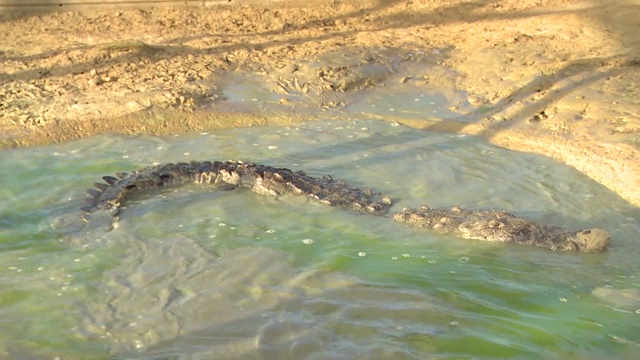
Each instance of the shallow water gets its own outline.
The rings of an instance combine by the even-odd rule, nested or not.
[[[425,358],[433,355],[443,358],[633,358],[640,355],[640,310],[615,306],[599,288],[630,289],[639,287],[638,241],[640,212],[600,185],[564,165],[543,157],[502,150],[471,137],[418,131],[384,122],[357,120],[339,122],[308,123],[297,127],[250,128],[166,137],[103,136],[47,147],[3,151],[0,221],[0,358],[41,358],[226,359]],[[193,185],[135,197],[123,211],[118,229],[104,234],[96,224],[76,225],[85,189],[105,175],[158,163],[188,160],[240,159],[342,179],[353,185],[384,192],[396,200],[393,210],[423,204],[437,207],[500,208],[530,219],[572,228],[599,227],[611,231],[612,247],[606,254],[555,253],[539,248],[470,241],[413,230],[386,218],[356,215],[299,199],[265,197],[245,191],[212,191]]]

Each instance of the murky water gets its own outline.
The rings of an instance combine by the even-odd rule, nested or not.
[[[354,121],[303,124],[299,127],[238,129],[168,137],[101,136],[55,146],[4,151],[1,158],[0,227],[0,358],[119,359],[289,359],[559,358],[634,358],[640,355],[640,312],[633,300],[615,302],[616,289],[638,289],[640,212],[600,185],[561,164],[543,157],[502,150],[470,137],[418,131],[384,122]],[[356,215],[299,199],[265,197],[245,191],[211,191],[194,185],[137,196],[123,211],[119,228],[109,233],[75,224],[86,188],[103,175],[157,163],[192,159],[203,160],[240,159],[305,171],[312,175],[330,174],[351,184],[384,192],[397,201],[393,210],[423,204],[437,207],[500,208],[531,219],[573,228],[598,227],[611,231],[613,245],[607,254],[555,253],[539,248],[470,241],[413,230],[386,218]]]

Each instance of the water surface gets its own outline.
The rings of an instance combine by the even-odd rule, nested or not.
[[[547,158],[499,149],[476,138],[418,131],[385,122],[353,120],[304,124],[298,127],[247,128],[167,137],[100,136],[53,146],[5,151],[0,161],[3,170],[0,196],[0,354],[5,358],[247,359],[333,359],[506,358],[632,358],[640,355],[640,311],[591,294],[596,289],[638,289],[638,240],[640,212],[607,189],[570,168]],[[612,247],[606,254],[556,253],[532,247],[485,243],[413,230],[386,218],[353,214],[300,199],[266,197],[245,191],[212,191],[194,185],[137,196],[124,208],[118,229],[111,232],[77,223],[85,189],[105,175],[158,163],[192,160],[239,159],[304,171],[317,176],[327,174],[357,186],[387,193],[397,202],[392,210],[425,204],[435,207],[499,208],[527,218],[571,228],[599,227],[611,231]]]

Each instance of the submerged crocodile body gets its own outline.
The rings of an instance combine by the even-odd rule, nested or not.
[[[599,252],[607,249],[610,242],[610,236],[606,231],[596,228],[570,232],[560,227],[542,224],[516,217],[508,212],[495,210],[469,210],[456,207],[449,209],[431,209],[427,206],[423,206],[417,209],[405,208],[393,216],[394,220],[406,223],[413,227],[429,229],[441,234],[451,234],[462,238],[498,242],[532,245],[547,248],[554,250],[593,252]]]
[[[116,173],[117,177],[103,176],[104,183],[95,183],[93,188],[88,190],[87,205],[81,208],[86,214],[101,210],[108,211],[116,224],[120,207],[129,195],[149,189],[193,183],[224,189],[245,188],[260,194],[276,196],[289,194],[307,196],[328,205],[360,213],[385,216],[392,203],[391,199],[381,194],[352,187],[341,181],[335,181],[329,176],[318,178],[308,176],[304,172],[237,161],[170,163],[146,168],[130,173]],[[589,252],[597,252],[607,250],[610,241],[608,232],[598,229],[592,229],[570,232],[559,227],[541,224],[523,219],[503,211],[493,210],[466,210],[455,207],[448,210],[423,207],[416,209],[406,208],[392,216],[394,220],[416,227],[430,229],[442,234],[452,234],[463,238],[532,245],[557,250],[571,250]]]

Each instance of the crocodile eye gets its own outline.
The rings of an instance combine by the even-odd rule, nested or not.
[[[495,220],[491,220],[490,222],[489,220],[489,226],[493,228],[500,228],[504,226],[505,225],[501,222]]]
[[[422,215],[414,213],[413,213],[409,215],[409,219],[410,219],[415,222],[421,221],[424,220],[425,217]]]

